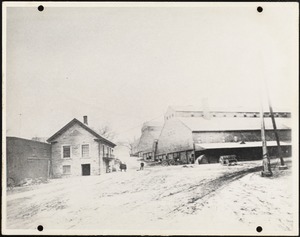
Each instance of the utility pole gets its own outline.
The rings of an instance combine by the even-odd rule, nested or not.
[[[156,159],[157,149],[158,143],[158,139],[155,139],[153,145],[153,149],[152,153],[153,157],[153,161],[157,160]]]
[[[261,172],[261,176],[264,177],[268,177],[273,175],[271,169],[270,161],[267,149],[267,144],[265,134],[265,127],[263,113],[263,109],[262,100],[261,102],[261,109],[260,113],[261,123],[261,132],[262,146],[263,164],[263,171]]]
[[[274,132],[277,145],[278,152],[278,156],[280,159],[280,163],[279,170],[283,170],[288,168],[287,167],[284,162],[282,154],[281,146],[280,145],[280,141],[279,137],[275,120],[272,106],[270,98],[268,91],[268,89],[267,85],[266,80],[264,80],[268,98],[268,103],[271,116]]]
[[[276,124],[273,111],[272,106],[269,98],[269,107],[271,115],[272,123],[273,124],[274,132],[277,144],[278,151],[278,155],[280,159],[280,163],[279,170],[283,170],[288,168],[287,167],[284,162],[282,154],[281,146],[280,145],[280,141],[278,133]]]

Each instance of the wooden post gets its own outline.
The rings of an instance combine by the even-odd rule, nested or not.
[[[271,165],[270,166],[270,161],[267,149],[267,144],[265,134],[265,127],[263,114],[262,101],[261,103],[261,109],[260,113],[261,123],[261,135],[262,143],[263,167],[263,171],[261,172],[261,176],[272,176]]]
[[[99,162],[99,175],[101,175],[102,171],[101,170],[102,166],[101,157],[101,143],[102,142],[98,141],[98,148]]]
[[[185,151],[187,164],[189,164],[188,151],[187,150]]]
[[[48,167],[47,165],[48,171],[48,175],[47,179],[51,178],[50,177],[50,173],[51,175],[50,170],[51,167],[50,162],[50,158],[47,163]]]
[[[157,160],[155,159],[156,157],[158,142],[158,141],[159,140],[155,139],[153,145],[153,149],[152,153],[153,157],[153,161]]]
[[[280,141],[275,120],[273,110],[270,99],[270,98],[268,94],[268,100],[270,112],[273,126],[275,136],[277,144],[278,153],[278,157],[279,155],[281,165],[279,167],[280,170],[287,169],[287,167],[284,162],[282,155],[282,149],[281,151]]]
[[[193,156],[193,162],[192,162],[194,165],[195,161],[196,157],[195,157],[196,155],[195,151],[196,153],[195,148],[195,143],[193,143],[193,154],[194,158]]]

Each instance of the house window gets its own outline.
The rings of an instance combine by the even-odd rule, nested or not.
[[[71,146],[63,146],[63,158],[71,158]]]
[[[82,157],[85,158],[89,157],[89,144],[84,144],[86,145],[82,145]]]
[[[64,165],[63,168],[63,174],[71,174],[71,166],[69,165]]]
[[[107,145],[106,153],[107,151],[106,156],[109,157],[110,153],[109,155],[110,151],[110,149]]]

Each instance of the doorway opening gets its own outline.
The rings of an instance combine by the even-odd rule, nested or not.
[[[82,166],[82,176],[86,176],[90,175],[90,164],[84,164],[80,165]]]

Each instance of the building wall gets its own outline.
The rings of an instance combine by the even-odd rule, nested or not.
[[[54,178],[72,176],[78,176],[82,175],[82,164],[90,164],[91,169],[90,172],[91,175],[98,175],[105,171],[105,166],[103,158],[103,150],[101,145],[101,153],[99,150],[99,143],[94,140],[96,137],[77,124],[75,124],[71,127],[55,140],[55,143],[52,143],[52,174]],[[71,145],[71,158],[62,158],[62,145]],[[89,144],[89,158],[82,158],[82,145]],[[67,165],[71,166],[71,170],[69,174],[63,174],[63,166],[67,166]],[[106,153],[106,149],[104,152]]]
[[[199,132],[193,132],[177,119],[179,117],[202,117],[206,116],[211,117],[224,117],[255,118],[260,116],[259,112],[233,112],[211,111],[205,115],[203,111],[176,111],[170,107],[169,107],[165,115],[165,123],[158,141],[158,146],[157,159],[160,160],[166,159],[164,154],[169,153],[169,158],[174,158],[184,163],[190,162],[192,159],[191,155],[193,154],[193,143],[213,143],[251,141],[261,141],[261,130],[243,131],[217,131],[207,132],[203,131]],[[256,159],[257,157],[261,158],[261,148],[251,148],[247,149],[233,150],[236,152],[244,159]],[[209,155],[211,158],[211,162],[217,162],[219,154],[227,153],[229,154],[234,151],[230,149],[215,150],[208,151]],[[291,130],[278,130],[280,141],[291,141]],[[267,141],[276,140],[275,135],[273,130],[266,130],[266,137]],[[290,112],[275,112],[274,117],[291,117]],[[265,112],[263,117],[270,117],[270,112]],[[198,151],[197,156],[201,155]]]
[[[261,141],[261,130],[243,131],[217,131],[207,132],[203,131],[199,132],[193,132],[175,117],[171,119],[166,120],[160,136],[158,142],[158,150],[157,154],[156,159],[161,160],[165,159],[164,154],[169,153],[169,158],[177,158],[181,160],[181,162],[186,163],[192,158],[191,156],[193,153],[193,143],[211,143],[234,142],[239,142],[243,141],[247,142],[254,141]],[[256,155],[260,157],[260,153],[257,153],[257,149],[250,148],[245,150],[238,150],[238,152],[241,152],[241,156],[245,159],[251,158],[255,159]],[[279,137],[281,141],[291,141],[291,130],[278,130]],[[273,130],[266,130],[266,137],[267,141],[275,141],[275,135]],[[220,151],[210,151],[217,154],[219,152],[224,153],[224,150],[226,150],[225,154],[233,152],[229,149],[224,149]],[[217,162],[218,154],[212,162]],[[202,154],[196,154],[198,156]],[[214,156],[211,153],[210,156]]]
[[[167,120],[172,119],[172,118],[177,117],[203,117],[204,114],[203,111],[176,111],[171,108],[168,108],[167,112],[166,112],[164,117],[166,121]]]
[[[259,117],[261,113],[257,112],[252,112],[226,111],[207,111],[207,115],[210,117],[238,117],[240,118],[245,117],[252,118]],[[173,109],[169,107],[166,113],[165,114],[165,120],[167,120],[171,119],[175,117],[204,117],[204,113],[202,110],[188,111],[176,111]],[[288,112],[274,112],[274,116],[277,117],[286,117],[290,118],[292,113]],[[264,112],[264,117],[271,117],[270,112]]]
[[[46,143],[29,140],[20,138],[12,137],[6,137],[6,145],[7,179],[14,182],[15,186],[21,183],[27,178],[36,178],[47,179],[49,176],[50,147],[50,144]]]
[[[154,141],[157,139],[161,131],[161,127],[157,126],[144,126],[142,129],[142,133],[137,147],[137,151],[139,154],[140,152],[142,156],[144,152],[148,152],[152,151]]]
[[[209,143],[230,142],[235,142],[235,136],[239,142],[243,140],[246,142],[249,141],[261,141],[261,131],[259,130],[253,130],[251,131],[224,131],[202,132],[193,132],[193,139],[195,143]],[[291,139],[291,130],[278,130],[278,132],[280,140],[285,141],[290,141]],[[266,130],[266,137],[267,141],[275,141],[275,135],[273,130]]]
[[[182,151],[189,150],[193,149],[193,145],[192,134],[191,130],[187,127],[180,121],[176,118],[172,118],[174,119],[166,120],[160,136],[158,140],[157,153],[157,155],[178,151]]]

